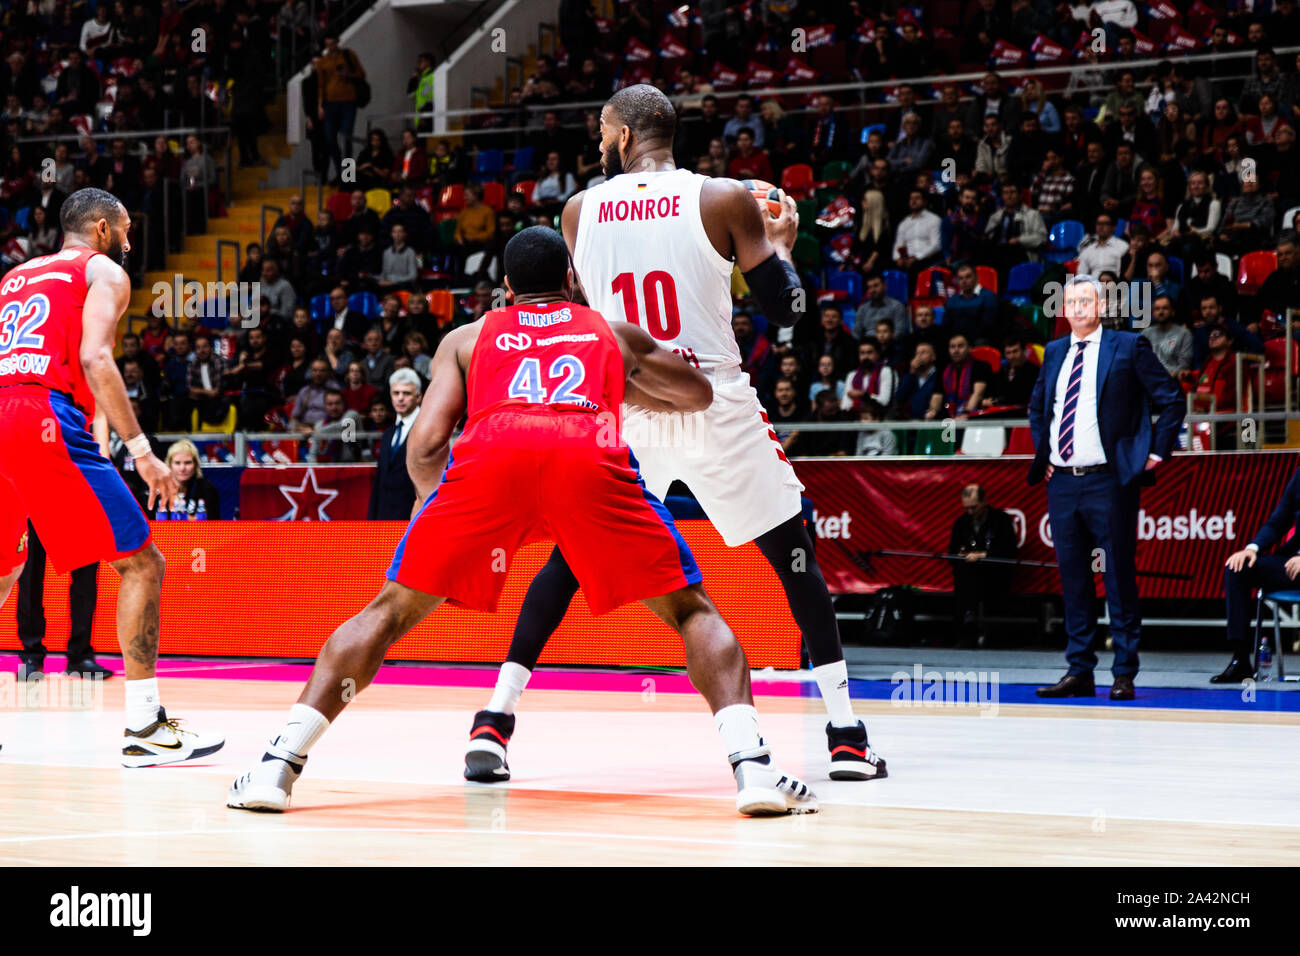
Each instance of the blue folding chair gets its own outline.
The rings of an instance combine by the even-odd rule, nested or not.
[[[478,152],[475,165],[474,180],[478,182],[494,181],[500,179],[504,164],[504,153],[498,149],[483,149]]]
[[[907,274],[899,270],[887,270],[882,273],[886,288],[886,295],[902,303],[906,303],[909,298],[909,284]]]
[[[849,302],[855,306],[861,301],[863,293],[863,283],[860,274],[853,272],[834,272],[830,274],[827,288],[833,291],[844,291]]]
[[[1255,667],[1258,674],[1260,664],[1258,657],[1262,628],[1263,606],[1266,602],[1272,604],[1273,620],[1273,632],[1272,651],[1277,663],[1277,680],[1282,681],[1300,681],[1300,674],[1289,677],[1285,675],[1283,658],[1284,652],[1281,631],[1280,604],[1300,604],[1300,590],[1285,590],[1266,592],[1261,589],[1259,593],[1256,612],[1255,649]]]
[[[357,292],[348,298],[348,308],[357,311],[369,318],[376,318],[382,313],[381,303],[375,294],[368,292]]]

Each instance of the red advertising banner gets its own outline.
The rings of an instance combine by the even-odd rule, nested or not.
[[[247,520],[312,521],[366,520],[375,465],[354,466],[335,466],[259,468],[247,468],[240,478],[240,517]]]
[[[817,556],[832,593],[869,593],[889,585],[910,584],[928,590],[951,590],[952,578],[946,563],[929,559],[864,555],[873,549],[946,552],[953,523],[961,514],[960,489],[969,482],[983,485],[990,504],[1007,512],[1015,523],[1020,542],[1019,559],[1054,562],[1045,485],[1026,485],[1027,457],[941,461],[793,460],[797,472],[816,508]],[[1289,452],[1242,452],[1207,455],[1180,455],[1158,467],[1156,486],[1142,490],[1137,561],[1139,570],[1191,574],[1191,581],[1139,577],[1140,594],[1152,598],[1222,598],[1222,566],[1228,554],[1245,546],[1268,517],[1300,462],[1300,454]],[[1012,590],[1022,593],[1060,593],[1055,568],[1016,568]]]
[[[314,659],[333,629],[365,607],[384,584],[385,574],[406,525],[402,522],[332,522],[307,525],[257,521],[155,524],[153,537],[168,561],[162,595],[161,652],[173,655],[243,656]],[[797,668],[800,638],[776,576],[754,544],[728,549],[708,522],[683,520],[677,524],[697,559],[709,594],[742,643],[752,667]],[[513,558],[496,615],[442,606],[390,650],[388,659],[496,663],[504,660],[527,587],[550,553],[551,544],[538,542],[522,548]],[[680,638],[641,604],[628,605],[594,619],[580,592],[541,657],[542,663],[623,666],[683,667],[686,663]],[[97,651],[116,652],[115,612],[119,577],[110,569],[101,567],[92,641]],[[69,632],[68,577],[46,570],[47,646],[56,652],[65,647]],[[0,610],[0,649],[19,649],[12,598]]]

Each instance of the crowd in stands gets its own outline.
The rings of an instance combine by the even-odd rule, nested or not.
[[[248,246],[240,279],[261,282],[260,327],[239,332],[199,319],[152,317],[132,352],[149,358],[136,387],[150,390],[162,429],[235,418],[241,428],[310,430],[333,420],[325,398],[337,387],[346,410],[373,421],[392,370],[407,367],[422,377],[443,333],[496,305],[504,244],[518,228],[554,223],[567,197],[602,180],[598,104],[622,84],[650,81],[664,90],[679,107],[676,164],[700,173],[779,183],[800,202],[800,233],[794,256],[815,308],[791,331],[768,326],[737,276],[733,326],[746,368],[790,454],[875,454],[918,450],[901,432],[798,432],[803,421],[940,419],[1022,409],[1034,382],[1041,343],[1062,332],[1050,291],[1073,272],[1108,282],[1109,324],[1143,329],[1163,362],[1205,409],[1234,410],[1239,352],[1274,357],[1288,307],[1300,307],[1300,267],[1294,220],[1300,194],[1295,135],[1300,122],[1300,54],[1274,52],[1300,43],[1300,14],[1291,0],[1224,9],[1195,0],[1163,0],[1149,7],[1118,0],[1070,8],[1040,0],[941,0],[917,9],[846,2],[742,3],[711,11],[642,0],[616,4],[614,20],[601,20],[585,3],[564,1],[559,7],[560,54],[543,57],[506,102],[470,118],[464,139],[429,137],[427,119],[416,117],[396,140],[375,128],[348,158],[340,131],[356,114],[336,111],[313,143],[317,166],[339,189],[314,216],[296,198],[262,242]],[[304,93],[308,117],[327,87],[348,92],[321,62],[355,63],[331,36],[315,65],[320,85]],[[96,158],[92,147],[55,165],[71,181],[117,169],[115,153]],[[413,111],[429,107],[434,57],[423,54],[406,84]],[[885,82],[862,91],[781,94],[770,89],[852,81]],[[1082,72],[1007,75],[1021,65],[1079,61]],[[32,243],[55,243],[49,214],[29,220]],[[1247,51],[1224,61],[1184,60],[1183,53]],[[225,10],[225,2],[191,0],[184,12]],[[807,49],[791,55],[789,37],[802,28]],[[259,12],[234,0],[237,26]],[[944,81],[955,72],[976,73],[976,81]]]

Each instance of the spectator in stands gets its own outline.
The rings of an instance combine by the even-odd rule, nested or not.
[[[804,368],[816,368],[818,360],[822,354],[831,355],[835,362],[835,374],[839,377],[845,376],[857,364],[858,354],[858,342],[844,326],[842,308],[834,302],[821,304],[820,315],[820,333],[817,339],[806,351],[803,363]]]
[[[354,359],[348,363],[343,380],[343,385],[340,390],[345,404],[348,409],[362,415],[366,415],[373,399],[380,394],[379,389],[367,381],[364,366]]]
[[[871,274],[890,260],[892,234],[885,196],[879,189],[870,188],[863,194],[860,204],[859,223],[854,239],[851,254],[857,270],[864,274]]]
[[[377,128],[370,131],[367,142],[355,156],[356,184],[359,190],[387,188],[394,179],[396,161],[386,133],[381,129]],[[403,145],[406,145],[406,131],[403,130]]]
[[[338,34],[331,32],[326,35],[318,69],[319,82],[317,117],[323,123],[326,142],[337,173],[333,185],[342,186],[343,154],[351,152],[351,141],[357,112],[357,83],[365,80],[365,71],[355,53],[340,46]]]
[[[753,135],[746,126],[737,133],[735,150],[727,166],[727,175],[731,178],[742,180],[752,179],[770,182],[773,176],[771,164],[766,153],[754,147]]]
[[[1046,224],[1076,217],[1074,198],[1077,182],[1074,176],[1062,166],[1061,153],[1050,146],[1045,153],[1041,168],[1034,177],[1030,188],[1032,205],[1043,217]]]
[[[1220,201],[1212,196],[1208,175],[1203,171],[1195,169],[1188,178],[1188,196],[1177,208],[1164,233],[1156,237],[1160,243],[1186,261],[1191,261],[1199,257],[1205,248],[1205,242],[1212,242],[1222,218],[1222,209]]]
[[[311,433],[311,439],[308,443],[306,460],[310,463],[322,461],[336,463],[350,463],[361,459],[361,449],[355,438],[355,433],[361,429],[363,422],[362,415],[348,408],[340,389],[332,387],[326,390],[324,398],[324,416]]]
[[[457,246],[458,268],[463,270],[465,258],[475,252],[482,251],[495,232],[495,215],[493,210],[482,203],[483,193],[482,185],[475,183],[468,183],[465,188],[465,206],[457,216],[454,237]]]
[[[194,354],[188,365],[188,396],[193,407],[197,409],[201,423],[214,425],[224,423],[231,404],[224,394],[225,360],[214,352],[211,336],[201,333],[194,339]]]
[[[286,363],[276,374],[273,380],[277,388],[283,396],[294,397],[308,383],[310,375],[311,355],[306,338],[300,334],[292,333],[287,340],[286,353]]]
[[[988,343],[996,339],[999,314],[999,303],[996,295],[980,285],[976,268],[968,263],[964,263],[957,268],[955,276],[957,291],[945,301],[945,325],[951,330],[962,332],[971,342]]]
[[[1255,304],[1261,312],[1267,311],[1284,320],[1287,308],[1300,310],[1300,242],[1294,230],[1280,237],[1276,246],[1277,268],[1261,283]]]
[[[180,175],[189,214],[189,234],[196,234],[205,230],[207,217],[212,211],[212,201],[216,197],[217,171],[215,163],[197,136],[191,135],[185,139],[186,157],[182,164]]]
[[[960,188],[958,204],[947,214],[951,238],[946,260],[949,266],[964,260],[971,261],[986,258],[984,249],[987,218],[980,204],[979,192],[972,184]]]
[[[100,96],[100,81],[93,69],[86,63],[83,52],[78,49],[68,51],[67,62],[59,73],[51,105],[60,107],[65,115],[71,116],[81,114],[92,113]]]
[[[1164,253],[1157,249],[1153,249],[1146,255],[1146,279],[1151,285],[1152,302],[1157,296],[1168,295],[1172,301],[1176,302],[1181,294],[1181,285],[1172,277],[1168,260]]]
[[[287,327],[281,327],[272,333],[276,335],[287,336],[298,335],[302,337],[307,347],[309,356],[315,356],[320,350],[322,346],[320,335],[317,331],[316,324],[311,317],[309,308],[303,304],[294,308],[292,318]]]
[[[1062,124],[1060,116],[1045,91],[1041,83],[1031,77],[1024,82],[1021,91],[1021,116],[1032,114],[1037,116],[1041,130],[1045,133],[1054,135],[1061,132]]]
[[[741,357],[741,370],[748,374],[752,387],[759,388],[760,375],[771,354],[771,341],[755,331],[751,317],[747,313],[740,312],[733,316],[731,323],[733,332]]]
[[[893,258],[898,266],[909,273],[909,277],[914,280],[920,271],[937,263],[942,255],[940,218],[928,209],[925,192],[913,188],[908,195],[909,215],[900,221],[895,236]]]
[[[558,151],[551,151],[546,157],[541,176],[537,182],[533,195],[533,202],[544,215],[556,215],[561,211],[567,199],[577,191],[578,187],[576,179],[568,169],[565,160]],[[460,227],[458,219],[458,232]]]
[[[311,434],[315,428],[326,420],[325,398],[328,391],[339,391],[338,382],[331,376],[329,366],[323,358],[318,358],[310,362],[308,382],[297,393],[294,403],[291,430],[305,436]]]
[[[151,433],[157,430],[159,418],[159,399],[155,390],[145,382],[140,360],[136,358],[128,358],[121,363],[122,376],[128,398],[137,402],[140,409],[140,425],[145,432]]]
[[[1098,276],[1107,271],[1119,274],[1122,270],[1123,259],[1129,248],[1129,244],[1115,235],[1115,219],[1110,213],[1101,213],[1095,219],[1095,236],[1085,238],[1079,247],[1078,256],[1077,274],[1084,275]]]
[[[393,225],[400,224],[405,228],[405,240],[417,254],[425,254],[433,249],[433,234],[432,221],[428,212],[416,202],[415,189],[407,184],[399,190],[394,203],[381,219],[380,231],[375,234],[386,246],[391,239]],[[482,200],[482,189],[480,185],[478,199]]]
[[[1291,124],[1284,115],[1279,114],[1277,100],[1270,93],[1263,93],[1258,100],[1258,115],[1247,116],[1244,126],[1244,132],[1248,143],[1253,146],[1268,143],[1275,143],[1277,135],[1282,128],[1289,128]]]
[[[1276,212],[1272,202],[1260,191],[1258,179],[1254,176],[1243,176],[1240,183],[1241,194],[1228,203],[1215,246],[1216,250],[1232,256],[1237,256],[1264,248],[1273,238],[1276,219]]]
[[[1007,17],[1007,11],[1000,7],[995,0],[978,0],[978,3],[969,5],[964,26],[961,35],[966,38],[961,49],[962,60],[974,62],[983,62],[989,59],[996,41],[1008,35],[1010,27]],[[882,23],[877,27],[888,32],[888,27]]]
[[[831,160],[845,158],[853,138],[852,133],[844,119],[834,113],[834,99],[828,94],[824,93],[817,96],[813,121],[809,130],[809,161],[816,168]]]
[[[157,392],[161,376],[161,372],[158,362],[142,348],[140,337],[132,332],[128,332],[122,336],[121,344],[122,354],[117,360],[117,366],[121,372],[126,361],[133,360],[139,364],[142,376],[151,393]]]
[[[949,363],[942,373],[942,391],[937,390],[931,401],[931,409],[940,415],[962,419],[979,410],[992,379],[992,371],[988,364],[971,356],[969,340],[961,332],[950,335],[948,345]]]
[[[1266,96],[1271,97],[1278,113],[1285,115],[1290,113],[1294,100],[1291,90],[1291,80],[1279,70],[1273,48],[1269,46],[1260,46],[1256,51],[1254,75],[1246,81],[1242,89],[1240,100],[1242,112],[1258,116],[1261,112],[1261,99]]]
[[[1200,316],[1200,303],[1203,296],[1212,295],[1222,304],[1224,317],[1231,318],[1236,315],[1236,298],[1232,280],[1217,273],[1217,260],[1213,254],[1204,253],[1195,261],[1195,271],[1185,284],[1179,308],[1185,319],[1194,323]]]
[[[356,360],[355,354],[348,344],[347,338],[342,330],[331,326],[326,334],[321,356],[330,368],[330,376],[341,381],[345,379],[348,366]],[[310,341],[306,339],[307,332],[304,330],[293,333],[304,337],[310,349]],[[364,408],[358,410],[364,412]]]
[[[913,112],[905,114],[901,121],[902,135],[890,148],[888,159],[891,170],[897,174],[906,174],[921,170],[930,169],[935,146],[931,140],[921,135],[921,121],[919,115]]]
[[[984,488],[976,483],[963,488],[961,494],[963,513],[954,523],[950,536],[949,553],[963,556],[964,561],[951,561],[955,596],[954,621],[959,637],[959,646],[974,646],[983,641],[981,614],[981,606],[991,600],[1005,599],[1010,593],[1011,573],[1015,565],[985,562],[986,558],[1015,559],[1018,549],[1018,540],[1013,521],[1007,513],[988,505]]]
[[[1115,217],[1127,218],[1138,195],[1138,172],[1135,158],[1136,154],[1132,143],[1120,142],[1113,151],[1115,159],[1106,174],[1101,190],[1101,208]]]
[[[1154,247],[1147,227],[1141,223],[1131,224],[1128,230],[1129,249],[1121,261],[1122,265],[1121,274],[1118,278],[1126,282],[1140,281],[1145,277],[1147,257]]]
[[[879,340],[869,336],[858,343],[858,366],[843,380],[840,401],[841,407],[846,411],[858,412],[864,400],[871,399],[886,407],[892,403],[897,383],[897,377],[893,369],[882,360]]]
[[[1037,211],[1022,204],[1019,184],[1004,181],[1001,188],[1003,206],[989,217],[985,232],[987,238],[998,244],[991,254],[999,269],[1004,274],[1014,265],[1036,260],[1038,252],[1045,244],[1047,239],[1047,229],[1042,217]]]
[[[192,406],[189,400],[189,365],[191,357],[190,337],[188,332],[178,331],[172,335],[162,366],[162,377],[159,388],[163,429],[167,431],[187,431],[190,426],[190,413]]]
[[[280,274],[280,264],[277,259],[267,258],[263,262],[260,283],[260,294],[270,300],[272,315],[279,319],[287,321],[292,315],[298,296],[292,284]]]
[[[419,259],[414,250],[406,244],[406,232],[402,223],[394,223],[391,228],[391,244],[382,254],[382,267],[377,284],[380,291],[387,292],[400,289],[415,290],[417,286]]]
[[[1179,378],[1192,369],[1193,357],[1193,335],[1186,326],[1176,323],[1175,299],[1165,294],[1152,297],[1152,323],[1140,332],[1149,340],[1157,357],[1172,377]]]
[[[419,377],[411,368],[395,371],[387,383],[396,421],[381,437],[377,459],[377,471],[373,482],[368,514],[369,520],[409,520],[415,503],[415,490],[407,471],[406,460],[407,439],[419,414],[421,397],[421,386]]]
[[[982,407],[987,408],[997,406],[1028,406],[1040,368],[1029,360],[1028,346],[1022,337],[1014,335],[1006,340],[1003,347],[1003,360],[990,386],[988,395],[982,401]]]
[[[405,334],[402,341],[402,353],[410,362],[412,367],[421,377],[423,381],[428,382],[431,378],[431,362],[430,347],[426,337],[421,333],[414,330]]]
[[[1244,135],[1244,127],[1234,108],[1231,100],[1226,97],[1220,97],[1214,101],[1212,118],[1202,127],[1199,144],[1201,153],[1210,156],[1217,163],[1223,162],[1227,137]]]
[[[381,303],[381,310],[378,320],[373,327],[380,331],[384,349],[396,357],[401,353],[401,345],[407,329],[407,324],[401,313],[401,301],[397,293],[386,294]]]
[[[932,420],[939,416],[934,398],[937,393],[942,398],[940,387],[942,380],[936,366],[936,352],[929,341],[919,341],[909,363],[909,372],[901,379],[896,396],[896,404],[902,418],[913,420]]]
[[[377,279],[383,268],[383,250],[376,241],[368,226],[362,226],[356,244],[344,247],[339,262],[337,272],[343,287],[351,293],[367,291],[373,292],[376,287]]]
[[[846,382],[835,377],[835,363],[832,356],[825,354],[818,359],[817,368],[817,378],[808,389],[808,396],[810,403],[815,403],[818,394],[827,389],[834,394],[837,400],[843,397]]]
[[[1137,179],[1137,194],[1128,217],[1131,224],[1141,224],[1146,227],[1151,237],[1158,237],[1165,231],[1167,223],[1164,210],[1163,184],[1159,173],[1155,166],[1148,164],[1140,168]]]
[[[326,327],[342,331],[349,343],[359,343],[370,325],[369,320],[361,313],[350,308],[348,295],[343,287],[336,287],[329,293],[329,302],[332,314],[326,319]]]
[[[1037,115],[1032,114],[1022,116],[1019,129],[1013,137],[1008,162],[1008,173],[1010,177],[1022,181],[1028,181],[1041,170],[1048,148],[1053,145],[1054,140],[1039,128]]]
[[[1194,372],[1193,408],[1201,412],[1207,412],[1212,409],[1219,412],[1232,412],[1236,410],[1237,366],[1233,339],[1227,325],[1219,323],[1210,327],[1208,333],[1209,354],[1201,368]]]
[[[800,438],[800,431],[782,426],[805,421],[807,416],[798,400],[798,392],[796,384],[788,379],[780,378],[773,387],[773,401],[767,409],[770,422],[783,451],[788,455],[795,454],[794,449]]]
[[[367,206],[364,190],[356,189],[351,194],[351,215],[342,223],[343,241],[346,245],[353,245],[359,242],[361,228],[368,228],[372,237],[380,234],[380,219],[378,214]]]
[[[893,430],[889,429],[858,430],[853,455],[869,457],[898,454],[897,438]],[[881,404],[871,399],[863,401],[858,411],[858,420],[864,422],[881,422],[885,420],[887,410]]]
[[[263,430],[265,413],[282,398],[273,384],[273,376],[278,364],[270,350],[265,330],[255,326],[248,331],[247,346],[238,353],[236,363],[228,372],[229,378],[240,386],[241,392],[239,400],[238,423],[240,428],[252,431]]]
[[[976,143],[966,133],[963,119],[955,116],[947,121],[942,138],[938,138],[933,156],[933,165],[946,173],[950,171],[954,182],[957,175],[973,176],[977,155]]]
[[[1096,124],[1085,118],[1082,108],[1075,102],[1066,106],[1064,114],[1064,125],[1060,132],[1059,143],[1066,167],[1073,170],[1088,159],[1088,146],[1093,143],[1101,143],[1102,135]]]
[[[588,187],[596,177],[603,177],[601,165],[600,146],[601,138],[598,111],[589,109],[584,112],[585,131],[581,141],[575,167],[576,178],[582,189]],[[707,150],[708,139],[720,134],[722,122],[717,115],[716,98],[706,97],[706,107],[712,115],[700,123],[687,127],[690,132],[703,136],[707,131],[707,138],[697,143],[693,140],[684,140],[689,143],[683,151],[681,166],[688,167]]]
[[[740,129],[748,129],[752,135],[755,148],[762,149],[766,143],[764,126],[760,117],[755,113],[753,97],[747,94],[743,94],[736,98],[733,115],[724,124],[721,134],[728,148],[735,145]]]
[[[800,436],[793,453],[801,457],[841,457],[850,454],[856,444],[853,433],[846,431],[811,431],[805,430]],[[838,423],[850,420],[831,391],[821,391],[813,403],[809,421],[825,424]]]
[[[317,214],[317,222],[311,234],[304,260],[304,275],[310,278],[309,288],[303,290],[313,295],[321,285],[331,283],[339,261],[339,252],[342,247],[339,231],[335,224],[333,213],[327,209],[320,209]]]
[[[204,477],[201,465],[201,457],[196,446],[189,439],[180,439],[168,448],[165,462],[178,486],[178,492],[186,506],[188,520],[198,520],[200,513],[213,521],[223,518],[219,490],[211,480]]]
[[[981,92],[974,97],[970,106],[968,127],[972,129],[984,129],[987,137],[989,128],[985,120],[988,116],[997,116],[1002,130],[1018,129],[1020,125],[1020,104],[1016,98],[1004,91],[1001,77],[995,72],[988,72],[981,81]]]
[[[378,388],[382,388],[392,374],[394,357],[384,347],[383,335],[378,327],[372,327],[364,334],[361,361],[366,373],[367,381]]]
[[[902,354],[899,341],[895,335],[893,319],[881,318],[875,322],[874,332],[878,345],[880,360],[898,372],[903,365]],[[868,336],[864,334],[857,337],[863,338]]]
[[[401,131],[400,147],[395,156],[391,156],[390,167],[390,182],[393,187],[407,187],[418,188],[427,181],[429,170],[429,160],[423,141],[418,138],[414,130],[408,127]]]
[[[31,242],[31,257],[35,257],[50,254],[58,250],[62,243],[62,234],[57,225],[52,224],[44,208],[37,206],[32,209],[31,220],[32,224],[29,233],[29,238]]]
[[[983,129],[983,135],[977,144],[976,151],[975,177],[978,182],[987,183],[997,180],[1002,180],[1009,175],[1009,159],[1012,143],[1012,138],[996,114],[983,115],[982,124],[972,128]]]

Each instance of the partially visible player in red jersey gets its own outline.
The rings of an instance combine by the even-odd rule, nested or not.
[[[647,402],[688,412],[708,407],[713,392],[706,378],[629,323],[609,324],[599,313],[568,300],[573,281],[566,244],[555,230],[534,226],[512,237],[505,250],[506,284],[515,302],[447,335],[434,358],[430,385],[408,442],[407,465],[418,493],[416,511],[375,600],[330,636],[289,719],[255,767],[231,785],[226,804],[246,810],[283,811],[313,745],[356,692],[371,684],[389,647],[446,600],[470,609],[495,611],[505,580],[503,562],[528,541],[552,537],[574,571],[594,615],[639,599],[680,634],[686,646],[689,678],[711,707],[736,777],[738,811],[750,815],[816,811],[816,798],[803,783],[777,770],[758,731],[745,653],[702,587],[699,569],[662,503],[648,492],[619,433],[621,403]],[[491,723],[476,728],[484,739],[509,736]],[[463,414],[467,424],[449,457],[449,440]]]
[[[89,427],[97,405],[131,450],[139,476],[149,485],[149,506],[160,500],[165,509],[178,488],[167,467],[155,457],[132,411],[113,353],[117,325],[130,300],[130,280],[121,265],[128,250],[129,215],[120,202],[107,191],[89,188],[72,193],[59,213],[65,240],[60,252],[24,262],[0,279],[0,500],[0,574],[15,557],[13,538],[19,521],[31,519],[57,571],[66,572],[97,561],[108,561],[121,577],[116,626],[126,673],[126,729],[121,761],[125,767],[144,767],[201,757],[220,749],[225,739],[180,729],[161,706],[156,676],[164,558],[152,541],[148,521],[110,460],[103,457]],[[14,576],[12,571],[0,580],[6,594]]]

